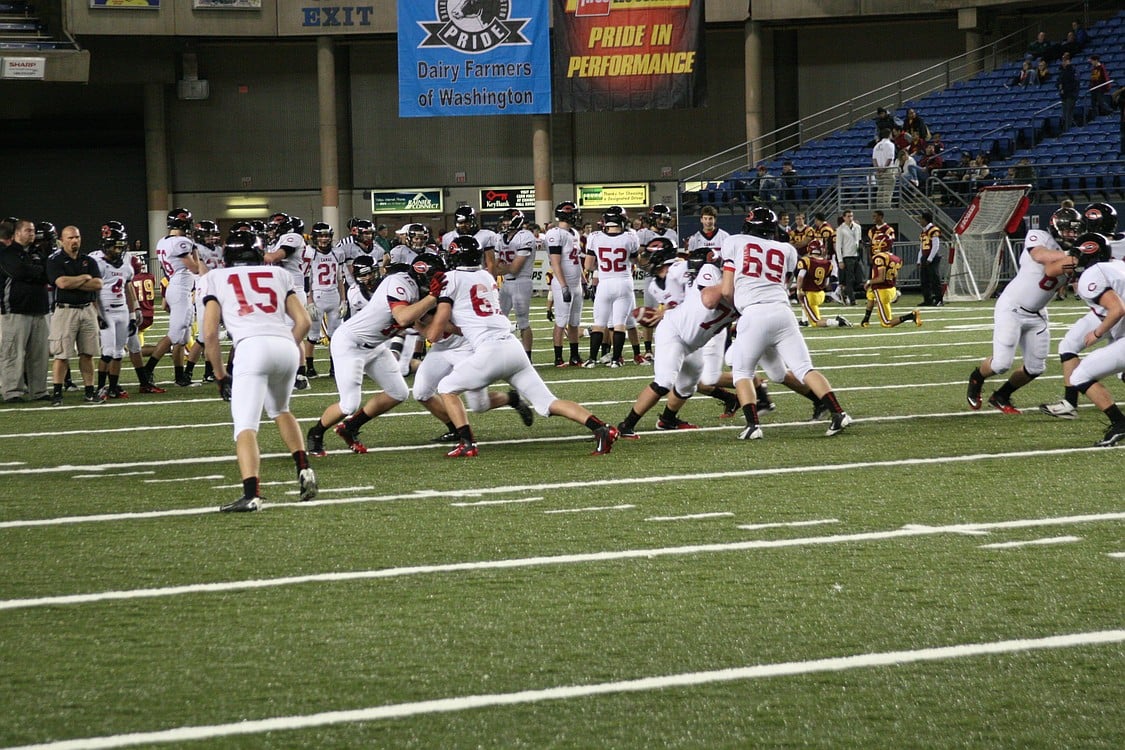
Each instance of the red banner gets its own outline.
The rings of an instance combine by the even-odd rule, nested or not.
[[[574,112],[697,107],[706,105],[706,83],[703,43],[702,0],[555,0],[554,85],[556,112]]]

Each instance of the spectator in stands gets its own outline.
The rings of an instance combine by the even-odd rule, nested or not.
[[[896,124],[894,117],[883,107],[879,107],[876,111],[876,115],[874,119],[876,135],[877,136],[868,143],[868,147],[874,147],[880,138],[880,134],[885,128],[889,133]]]
[[[1077,99],[1079,88],[1076,70],[1072,65],[1068,54],[1063,54],[1061,58],[1058,85],[1058,89],[1062,107],[1062,121],[1061,130],[1064,132],[1075,125],[1074,116],[1074,109]]]
[[[1040,84],[1045,84],[1049,82],[1053,75],[1045,58],[1040,57],[1037,62],[1035,73],[1037,74],[1033,83]]]
[[[1074,20],[1071,25],[1074,35],[1080,49],[1084,49],[1089,42],[1089,36],[1087,32],[1080,21]]]
[[[975,194],[983,185],[992,184],[990,170],[988,164],[988,158],[985,153],[981,152],[971,162],[971,170],[969,176],[970,186],[970,194]]]
[[[919,166],[926,171],[928,177],[935,170],[944,168],[944,160],[933,142],[926,145],[925,153],[919,162]]]
[[[757,176],[754,181],[754,188],[756,192],[758,202],[765,204],[773,204],[778,201],[781,193],[782,184],[780,179],[769,172],[767,166],[763,163],[757,166]]]
[[[1030,184],[1034,188],[1036,177],[1035,171],[1028,157],[1022,157],[1012,168],[1012,177],[1016,183],[1025,184]]]
[[[780,178],[782,185],[782,201],[788,203],[797,201],[797,190],[799,177],[792,160],[785,160],[783,163]]]
[[[903,125],[903,130],[911,137],[913,149],[911,153],[917,153],[923,150],[926,142],[930,139],[931,135],[930,131],[924,120],[916,113],[915,109],[909,108],[907,112]]]
[[[904,131],[901,125],[896,125],[892,128],[891,135],[891,140],[895,148],[895,152],[901,149],[911,149],[912,137]]]
[[[1065,41],[1058,47],[1061,54],[1068,54],[1073,58],[1080,54],[1081,50],[1081,45],[1078,44],[1075,33],[1072,31],[1067,33]]]
[[[1036,58],[1041,58],[1046,61],[1054,59],[1058,56],[1057,45],[1048,41],[1046,32],[1040,31],[1037,36],[1036,40],[1029,45],[1027,52]]]
[[[907,149],[899,149],[897,156],[897,164],[899,171],[899,179],[905,183],[909,183],[919,188],[925,189],[926,176],[924,172],[919,166],[917,162]]]
[[[973,170],[973,159],[967,151],[962,151],[957,166],[946,170],[945,183],[955,192],[963,197],[969,196],[971,189],[971,178]]]
[[[880,138],[873,148],[872,153],[872,165],[875,171],[875,177],[877,189],[876,206],[889,206],[892,200],[896,176],[895,159],[896,151],[895,146],[891,139],[891,130],[885,129],[880,131]]]
[[[1036,76],[1030,59],[1025,59],[1022,64],[1021,68],[1005,85],[1006,88],[1017,86],[1024,87],[1036,82]]]
[[[1112,81],[1106,66],[1102,63],[1098,54],[1091,54],[1088,59],[1090,66],[1090,81],[1089,85],[1090,101],[1090,117],[1108,114],[1113,111],[1110,92]]]

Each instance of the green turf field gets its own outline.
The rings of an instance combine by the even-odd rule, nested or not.
[[[364,427],[367,455],[353,455],[329,432],[329,456],[314,460],[322,491],[316,502],[297,504],[293,466],[271,424],[263,427],[263,512],[220,516],[216,507],[240,495],[228,410],[213,386],[176,388],[167,358],[157,374],[169,393],[138,397],[130,368],[122,379],[133,397],[92,407],[68,393],[66,406],[2,406],[0,445],[0,746],[101,747],[729,748],[810,746],[868,748],[1125,747],[1125,484],[1121,451],[1092,448],[1107,420],[1085,402],[1076,421],[1051,420],[1033,407],[1061,396],[1061,374],[1054,356],[1045,375],[1014,395],[1020,416],[967,410],[966,376],[990,348],[991,304],[953,304],[923,311],[924,327],[805,330],[814,358],[856,423],[829,439],[805,399],[773,386],[778,411],[763,417],[764,441],[736,441],[741,419],[719,420],[720,402],[694,397],[680,414],[701,430],[656,433],[656,410],[640,423],[641,440],[617,443],[609,456],[592,458],[589,432],[561,418],[539,419],[529,430],[509,408],[472,417],[482,453],[475,459],[448,460],[430,439],[445,429],[411,401]],[[557,396],[581,401],[608,422],[622,419],[652,368],[555,369],[541,299],[533,312],[539,370]],[[333,384],[322,376],[292,400],[304,428],[335,398]],[[1069,300],[1051,306],[1055,341],[1085,309]],[[1115,380],[1109,387],[1125,402],[1125,386]]]

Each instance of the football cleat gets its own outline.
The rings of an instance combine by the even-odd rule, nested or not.
[[[644,355],[638,354],[633,357],[634,364],[639,365],[643,365],[650,364],[646,359]]]
[[[1125,422],[1118,422],[1111,425],[1101,440],[1094,444],[1097,447],[1111,447],[1115,445],[1125,437]]]
[[[512,390],[508,394],[509,402],[512,407],[519,415],[525,426],[532,426],[534,419],[534,413],[528,404],[520,398],[516,391]]]
[[[623,423],[619,423],[616,428],[618,432],[618,439],[639,440],[640,436],[633,429],[625,427]]]
[[[191,376],[186,374],[176,377],[174,382],[177,386],[184,387],[188,387],[192,385],[192,380]]]
[[[63,405],[63,398],[61,394],[57,394],[51,397],[51,406],[56,407]]]
[[[801,327],[807,327],[809,326],[809,322],[803,319],[798,321],[798,325]]]
[[[831,406],[823,399],[818,399],[814,404],[812,417],[811,417],[810,421],[818,421],[827,418],[831,415]]]
[[[299,488],[299,501],[308,501],[313,499],[317,496],[318,490],[317,478],[315,473],[312,468],[307,468],[300,471],[298,476]]]
[[[988,400],[989,405],[999,410],[1004,414],[1017,415],[1022,412],[1012,404],[1009,399],[998,396],[997,392],[993,392],[990,396]]]
[[[697,425],[681,420],[677,418],[668,422],[661,417],[657,422],[657,429],[662,431],[687,430],[698,429]]]
[[[127,399],[129,396],[128,392],[124,390],[117,388],[119,389],[110,389],[107,394],[110,399]]]
[[[162,394],[168,392],[164,389],[159,387],[153,383],[146,384],[139,385],[139,392],[143,394]]]
[[[619,436],[619,432],[617,427],[607,425],[598,428],[594,433],[596,445],[594,450],[590,455],[605,455],[611,452],[612,446]]]
[[[982,405],[981,395],[983,384],[983,380],[978,380],[972,375],[970,375],[966,396],[968,405],[974,410],[979,410]]]
[[[447,453],[446,456],[454,458],[463,457],[476,457],[480,454],[476,443],[468,443],[460,442],[457,447]]]
[[[243,496],[237,500],[221,506],[219,510],[224,513],[239,512],[253,512],[260,509],[260,498]]]
[[[730,397],[725,403],[724,411],[720,415],[720,419],[726,419],[734,417],[740,410],[741,406],[739,400],[735,397]]]
[[[922,327],[922,319],[920,313],[921,312],[917,310],[913,310],[912,314],[914,322],[917,327]]]
[[[84,402],[99,404],[107,400],[107,394],[100,391],[96,392],[87,394],[83,398]]]
[[[566,368],[571,365],[563,359],[558,359],[555,363],[555,368]]]
[[[624,363],[622,359],[618,358],[610,361],[607,365],[607,367],[613,369],[617,369],[623,367]]]
[[[298,374],[296,377],[294,387],[297,390],[307,390],[310,386],[308,379],[306,376]]]
[[[594,369],[597,365],[597,361],[592,358],[587,360],[583,363],[582,367],[586,369]]]
[[[454,443],[459,442],[459,437],[457,431],[450,430],[432,439],[431,442],[436,443]]]
[[[744,440],[749,440],[762,439],[764,435],[760,425],[756,424],[749,425],[740,432],[737,439]]]
[[[646,364],[653,364],[654,360],[654,355],[650,352],[646,352],[643,356],[645,360]]]
[[[604,354],[597,360],[599,364],[609,364],[612,360],[612,354],[608,352]]]
[[[323,434],[315,435],[311,427],[306,436],[306,452],[313,456],[322,457],[327,455],[323,442]]]
[[[316,367],[308,367],[306,370],[306,376],[309,380],[319,377],[319,374],[315,368]]]
[[[1065,399],[1061,399],[1059,402],[1050,404],[1042,404],[1038,407],[1040,412],[1046,415],[1063,419],[1073,420],[1078,418],[1077,408]]]
[[[569,360],[568,365],[572,367],[580,367],[584,366],[584,362],[579,358],[573,358]]]
[[[776,410],[776,404],[768,399],[757,400],[756,409],[759,414],[771,413]]]
[[[104,401],[110,398],[110,392],[108,386],[104,386],[97,390],[96,394],[99,400]]]
[[[841,412],[833,415],[830,425],[825,434],[827,436],[833,436],[843,431],[846,427],[852,423],[852,420],[846,412]]]
[[[860,326],[861,328],[865,328],[865,329],[870,327],[870,325],[869,321],[861,321]]]
[[[67,377],[64,384],[64,391],[76,391],[79,387],[68,377]]]
[[[854,327],[852,323],[842,316],[837,316],[836,320],[839,327],[846,328]]]
[[[334,430],[339,437],[341,437],[353,452],[359,454],[365,454],[367,450],[366,446],[358,440],[358,433],[352,431],[346,419],[336,425]]]
[[[215,382],[216,378],[213,373],[208,373],[203,376],[202,382],[211,383]]]

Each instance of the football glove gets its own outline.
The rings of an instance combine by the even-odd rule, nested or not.
[[[338,310],[339,317],[342,319],[347,319],[349,312],[349,305],[346,299],[340,303]]]
[[[98,325],[100,330],[108,330],[109,326],[108,322],[99,315],[97,319],[98,321]]]
[[[138,325],[135,320],[131,320],[128,325],[128,335],[131,336],[138,334]]]
[[[572,303],[572,295],[571,291],[569,287],[564,287],[562,290],[562,300],[566,303]]]
[[[223,400],[228,402],[231,401],[231,379],[228,373],[228,377],[221,379],[216,379],[216,384],[218,388],[220,396]]]
[[[429,294],[435,298],[439,298],[441,295],[445,279],[445,275],[443,271],[439,271],[434,274],[429,283]]]

